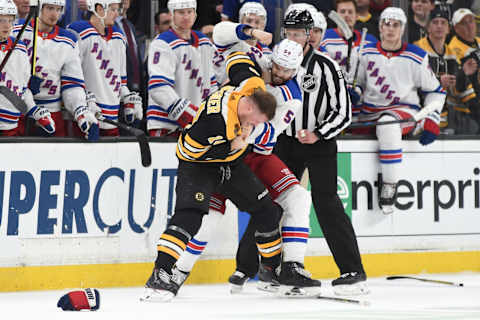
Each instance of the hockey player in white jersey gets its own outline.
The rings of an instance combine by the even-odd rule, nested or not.
[[[28,83],[30,78],[30,64],[25,44],[19,41],[15,47],[1,74],[0,81],[0,85],[5,86],[23,99],[27,106],[28,110],[26,115],[36,120],[36,124],[44,130],[48,134],[55,134],[55,124],[48,110],[40,106],[35,105],[31,91],[28,87]],[[17,13],[17,8],[11,0],[0,0],[0,61],[4,59],[7,53],[13,46],[15,39],[9,36],[12,30],[15,17]],[[0,95],[0,136],[13,136],[20,135],[18,124],[21,113],[13,104],[11,101],[7,100],[4,96]]]
[[[192,28],[196,18],[196,0],[168,0],[168,7],[173,16],[172,27],[155,38],[150,45],[148,57],[148,71],[149,75],[148,92],[147,128],[151,136],[178,136],[179,131],[191,122],[196,113],[201,102],[211,93],[219,89],[213,69],[213,60],[215,49],[208,37]]]
[[[214,61],[215,72],[219,83],[222,84],[228,81],[227,72],[225,66],[225,62],[230,53],[237,52],[245,52],[257,63],[264,72],[268,72],[271,64],[271,58],[272,52],[268,46],[272,40],[272,34],[264,31],[267,20],[267,12],[261,3],[255,2],[246,2],[241,8],[239,12],[239,19],[240,23],[235,23],[227,21],[221,22],[215,25],[213,33],[213,41],[217,49]]]
[[[293,41],[283,40],[274,48],[272,67],[272,84],[267,85],[267,90],[274,95],[277,101],[277,109],[274,119],[255,128],[249,138],[254,150],[243,159],[268,189],[271,196],[284,210],[284,218],[282,224],[282,232],[283,246],[281,271],[269,269],[258,261],[258,250],[256,246],[251,247],[249,243],[254,234],[254,226],[250,225],[241,241],[237,257],[237,267],[235,273],[228,279],[232,286],[232,292],[238,292],[249,277],[253,278],[258,271],[260,281],[258,287],[262,290],[273,291],[278,290],[279,285],[313,288],[308,290],[318,290],[321,284],[318,280],[311,279],[309,274],[304,269],[303,265],[309,231],[309,214],[312,198],[282,161],[275,155],[271,153],[277,137],[290,123],[294,118],[296,113],[301,107],[301,94],[300,89],[294,77],[303,57],[303,50],[301,46]],[[203,217],[201,228],[190,242],[172,270],[180,286],[186,278],[205,248],[209,240],[213,235],[225,211],[225,198],[218,194],[211,197],[209,214]],[[238,56],[234,52],[227,61],[228,74],[231,81],[235,83],[236,72],[241,68]]]
[[[77,46],[77,40],[74,34],[56,25],[64,10],[66,0],[39,0],[39,22],[36,47],[36,74],[42,81],[39,88],[39,92],[34,94],[35,103],[48,109],[55,123],[56,129],[55,136],[79,135],[84,136],[89,140],[97,140],[99,133],[98,122],[93,113],[87,108],[83,73]],[[30,57],[33,52],[33,28],[31,25],[26,28],[21,40],[25,43]],[[24,21],[20,20],[18,25],[14,27],[13,33],[15,37],[21,29]],[[75,119],[76,124],[74,128],[69,128],[70,119]],[[33,134],[38,135],[44,135],[38,130]]]
[[[130,124],[143,118],[142,101],[137,92],[130,92],[127,86],[126,65],[126,41],[122,32],[113,23],[120,13],[122,0],[87,0],[88,20],[75,21],[67,27],[78,36],[78,45],[83,73],[84,74],[86,91],[90,94],[89,99],[95,99],[97,107],[94,113],[101,113],[106,119],[117,120],[121,101],[123,103],[125,122]],[[119,136],[118,127],[100,121],[100,136]],[[96,106],[91,102],[88,106]]]
[[[358,81],[359,88],[363,91],[363,103],[361,107],[360,120],[376,120],[380,122],[405,119],[415,119],[410,123],[400,124],[376,125],[376,133],[379,143],[379,153],[380,167],[383,181],[378,204],[386,215],[394,211],[396,193],[402,159],[402,136],[415,130],[421,132],[420,142],[423,146],[432,143],[439,134],[440,113],[445,101],[446,95],[435,75],[429,67],[428,56],[426,52],[415,45],[403,43],[401,39],[407,19],[402,9],[392,7],[384,10],[381,15],[379,25],[381,39],[377,44],[373,43],[366,45],[361,56]],[[423,108],[420,104],[419,90],[424,93]]]

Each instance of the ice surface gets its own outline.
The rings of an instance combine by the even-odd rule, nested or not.
[[[109,319],[120,320],[221,319],[359,319],[420,319],[451,320],[480,319],[480,273],[460,273],[458,274],[439,274],[413,275],[419,277],[465,283],[463,287],[459,287],[421,282],[414,280],[396,280],[388,281],[384,278],[369,278],[368,284],[371,291],[369,295],[348,298],[371,302],[369,307],[310,298],[298,299],[280,297],[257,291],[254,282],[249,282],[242,294],[230,295],[228,284],[214,285],[185,285],[175,299],[168,303],[148,303],[138,301],[144,288],[116,288],[100,289],[101,301],[100,311],[92,312],[66,312],[56,307],[57,300],[69,290],[25,292],[0,293],[0,319]],[[334,297],[330,284],[330,279],[324,279],[322,294]]]

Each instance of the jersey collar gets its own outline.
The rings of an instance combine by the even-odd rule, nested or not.
[[[187,42],[194,47],[198,47],[199,45],[199,39],[196,33],[192,31],[191,30],[191,35],[190,39],[184,39],[179,36],[172,27],[171,29],[170,27],[170,31],[175,34],[178,38]]]
[[[388,51],[384,50],[381,46],[381,42],[379,41],[378,40],[376,47],[377,45],[377,48],[380,53],[388,58],[392,58],[393,57],[398,56],[406,49],[407,45],[407,43],[403,43],[402,47],[400,49],[393,51]]]
[[[12,39],[9,37],[7,40],[0,42],[0,49],[2,52],[6,52],[7,51],[12,47],[13,43]]]

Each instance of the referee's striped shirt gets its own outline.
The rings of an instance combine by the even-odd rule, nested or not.
[[[286,131],[287,135],[295,137],[298,130],[305,129],[315,132],[324,139],[329,139],[333,138],[349,125],[351,121],[351,103],[345,80],[342,72],[338,64],[328,56],[321,53],[315,50],[310,46],[309,50],[305,55],[296,77],[301,89],[303,98],[303,108],[296,114],[295,119]]]

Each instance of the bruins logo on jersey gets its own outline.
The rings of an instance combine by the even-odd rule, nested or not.
[[[316,91],[318,88],[319,84],[318,77],[314,75],[310,74],[306,74],[301,77],[301,85],[303,90],[310,93]]]
[[[200,192],[197,192],[195,195],[195,200],[197,200],[199,202],[203,202],[205,200],[205,196],[204,193]]]

